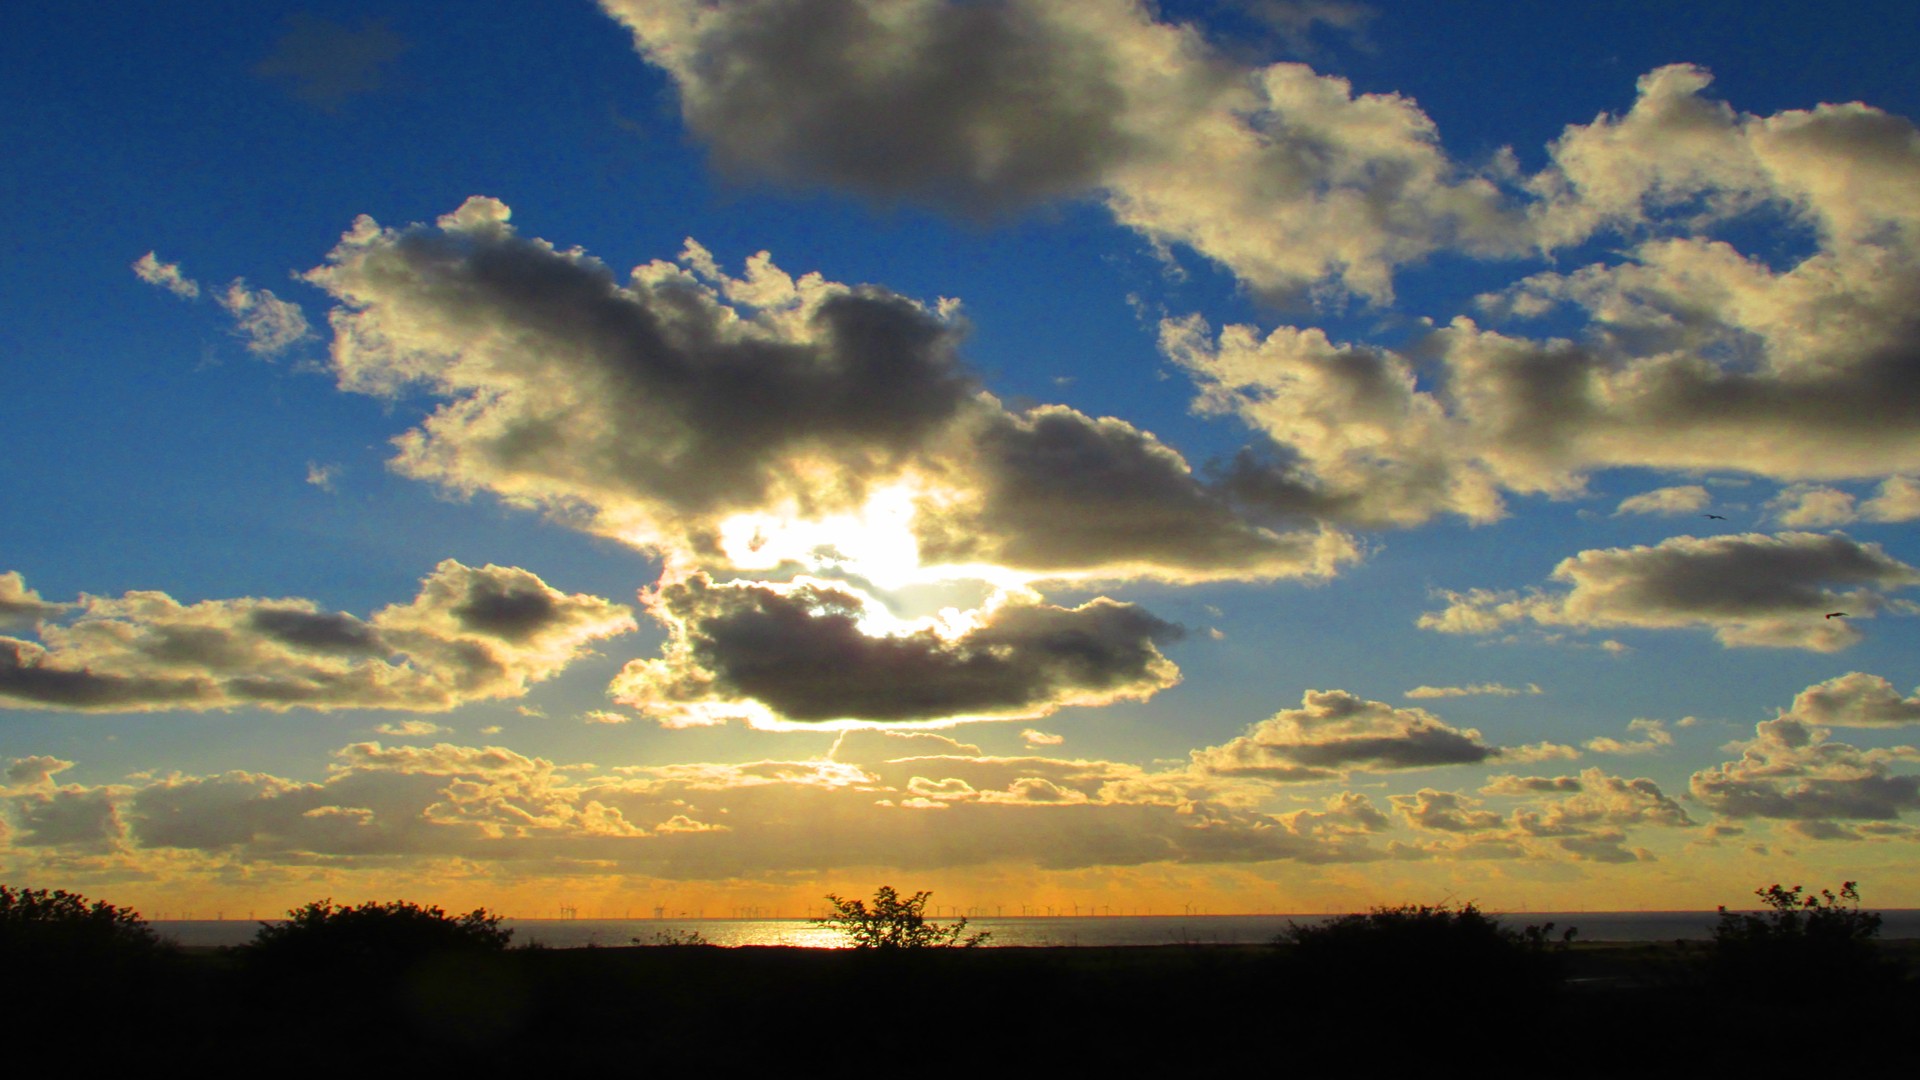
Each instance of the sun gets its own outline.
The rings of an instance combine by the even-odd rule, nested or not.
[[[924,564],[914,525],[922,505],[952,497],[921,476],[909,475],[874,489],[860,508],[847,512],[809,518],[793,507],[737,514],[722,521],[718,529],[720,550],[735,570],[765,573],[785,568],[856,581],[886,594],[920,587],[970,582],[990,585],[989,594],[1024,592],[1034,577],[1010,568],[986,564]]]

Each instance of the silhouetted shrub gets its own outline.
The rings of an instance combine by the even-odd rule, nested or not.
[[[85,958],[148,957],[162,949],[158,937],[136,912],[62,890],[15,889],[0,884],[0,953],[16,964],[26,957],[43,955],[73,961]]]
[[[514,931],[498,927],[502,917],[483,908],[455,917],[437,906],[424,907],[406,900],[338,907],[326,898],[289,911],[285,922],[264,922],[246,949],[255,963],[298,964],[329,968],[392,969],[435,955],[500,952],[506,948]]]
[[[0,967],[15,992],[9,996],[8,1018],[20,1039],[48,1025],[59,1027],[74,1024],[79,1017],[115,1016],[119,1031],[131,1038],[162,1023],[168,1002],[156,1000],[161,982],[178,974],[171,969],[175,950],[161,941],[136,912],[62,890],[17,889],[0,884]]]
[[[1512,929],[1470,903],[1457,908],[1446,904],[1378,907],[1365,914],[1350,914],[1318,924],[1292,925],[1281,937],[1292,973],[1305,993],[1336,995],[1388,992],[1414,994],[1437,1013],[1456,1012],[1494,1002],[1539,1002],[1558,989],[1562,981],[1562,954],[1576,933],[1571,927],[1555,938],[1552,924]]]
[[[1721,905],[1714,933],[1710,964],[1711,979],[1723,990],[1738,993],[1766,993],[1781,985],[1820,986],[1822,994],[1845,997],[1882,989],[1898,979],[1898,972],[1880,956],[1875,942],[1881,927],[1881,915],[1861,910],[1856,882],[1846,881],[1837,895],[1831,889],[1808,895],[1799,884],[1788,890],[1777,883],[1754,891],[1767,907],[1759,912],[1733,912]]]
[[[291,910],[285,922],[263,923],[251,943],[238,949],[257,1007],[275,1015],[271,1022],[319,1032],[341,1024],[378,1024],[379,1036],[390,1047],[459,1046],[482,1047],[512,1035],[525,1012],[525,995],[505,954],[513,931],[499,927],[501,917],[482,908],[460,915],[406,901],[336,907],[329,898]]]
[[[930,922],[925,918],[925,906],[932,893],[922,890],[903,900],[892,886],[881,886],[876,892],[871,908],[861,899],[845,899],[832,893],[827,898],[834,906],[833,913],[814,922],[847,935],[855,947],[884,949],[938,947],[976,948],[991,936],[989,931],[966,935],[967,918],[946,926]]]

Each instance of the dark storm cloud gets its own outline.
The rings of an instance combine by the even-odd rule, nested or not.
[[[700,575],[659,589],[649,607],[671,632],[664,660],[634,662],[615,684],[616,696],[639,709],[667,715],[693,705],[754,703],[781,721],[934,721],[967,716],[1034,716],[1068,704],[1092,704],[1145,696],[1177,681],[1177,671],[1155,646],[1181,637],[1181,630],[1135,606],[1102,599],[1071,609],[1018,600],[988,610],[977,625],[946,637],[928,628],[893,634],[868,633],[859,623],[873,600],[826,583],[804,579],[789,586],[741,582],[718,584]]]

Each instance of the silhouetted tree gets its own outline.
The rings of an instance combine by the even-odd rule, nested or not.
[[[990,932],[964,934],[969,921],[964,917],[949,926],[926,921],[925,906],[932,893],[922,890],[903,900],[893,887],[882,885],[876,892],[871,906],[861,899],[845,899],[832,893],[827,898],[834,907],[833,913],[814,922],[845,934],[856,947],[884,949],[932,947],[977,947],[990,937]]]
[[[1788,890],[1777,883],[1754,891],[1767,908],[1758,912],[1734,912],[1720,906],[1711,955],[1711,977],[1722,989],[1742,993],[1768,992],[1787,980],[1797,985],[1820,986],[1824,995],[1849,996],[1883,988],[1898,978],[1898,972],[1881,958],[1875,942],[1882,924],[1880,914],[1861,910],[1856,882],[1846,881],[1838,894],[1826,889],[1812,895],[1797,885]]]

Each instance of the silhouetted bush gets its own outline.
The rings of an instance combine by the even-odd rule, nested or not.
[[[1808,895],[1799,884],[1788,890],[1777,883],[1754,891],[1767,907],[1765,911],[1742,913],[1720,907],[1710,955],[1710,978],[1721,990],[1741,994],[1772,993],[1779,985],[1819,986],[1823,995],[1845,997],[1882,990],[1899,979],[1899,972],[1881,957],[1875,941],[1882,925],[1880,914],[1861,910],[1856,883],[1848,880],[1837,895],[1831,889]]]
[[[525,993],[505,955],[513,931],[499,927],[501,917],[479,908],[462,916],[406,901],[339,906],[322,899],[290,911],[285,922],[262,924],[253,941],[237,950],[248,987],[265,1025],[318,1033],[343,1024],[368,1026],[387,1047],[484,1047],[512,1035],[525,1012]]]
[[[62,890],[17,889],[0,884],[0,966],[14,992],[9,997],[6,1014],[19,1041],[48,1026],[65,1027],[84,1017],[116,1016],[117,1029],[131,1038],[162,1024],[167,1004],[158,988],[180,975],[173,967],[174,950],[160,939],[136,912]]]
[[[163,948],[156,934],[136,912],[62,890],[15,889],[0,884],[0,953],[13,965],[34,958],[56,958],[68,963],[117,958],[146,960]]]
[[[506,948],[514,932],[499,926],[502,917],[483,908],[455,917],[436,906],[426,907],[407,901],[336,906],[327,898],[289,911],[287,920],[277,923],[263,922],[248,950],[254,958],[308,962],[332,966],[386,967],[437,954],[498,952]]]
[[[1291,970],[1305,993],[1338,995],[1388,992],[1417,995],[1421,1002],[1440,1014],[1499,1003],[1541,1002],[1559,988],[1563,978],[1562,955],[1576,933],[1571,927],[1555,938],[1552,924],[1512,929],[1470,903],[1457,908],[1446,904],[1378,907],[1365,914],[1350,914],[1319,924],[1293,925],[1280,937]]]

